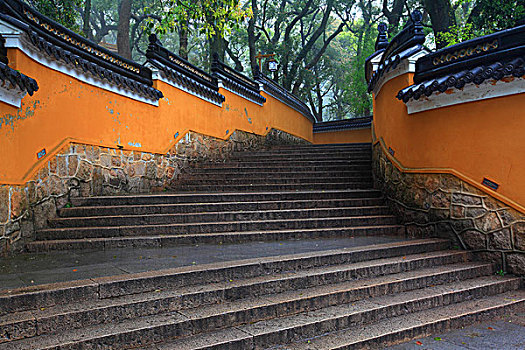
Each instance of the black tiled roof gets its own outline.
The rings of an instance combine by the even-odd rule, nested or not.
[[[219,104],[225,101],[225,97],[219,93],[217,78],[211,75],[199,68],[193,65],[181,57],[163,47],[163,46],[154,33],[149,36],[149,45],[146,54],[149,63],[165,73],[167,78],[172,81],[199,96]]]
[[[151,72],[147,67],[126,59],[84,38],[34,10],[26,4],[18,0],[0,0],[0,11],[1,17],[27,33],[32,44],[41,52],[74,67],[107,81],[124,89],[129,90],[155,100],[162,98],[164,94],[152,87]]]
[[[372,122],[372,115],[367,117],[353,118],[335,121],[319,123],[314,124],[313,129],[313,133],[322,132],[337,131],[359,129],[366,128],[371,126]]]
[[[368,92],[372,91],[383,74],[391,70],[396,68],[401,61],[402,60],[411,56],[421,50],[423,46],[419,44],[406,50],[396,55],[390,57],[380,64],[377,70],[373,73],[368,85]]]
[[[263,105],[266,101],[266,98],[260,94],[259,84],[243,74],[238,72],[221,61],[216,53],[214,52],[211,70],[213,76],[221,80],[225,87],[244,97]]]
[[[386,25],[382,24],[378,25],[379,34],[376,43],[376,53],[367,58],[365,66],[365,74],[368,80],[368,92],[372,92],[383,74],[395,68],[402,60],[411,56],[422,49],[425,38],[423,27],[421,23],[422,15],[418,10],[412,12],[405,28],[393,38],[389,44],[386,38]],[[377,70],[372,75],[371,59],[379,53],[378,51],[382,51],[382,57]]]
[[[39,89],[37,82],[33,79],[9,67],[7,64],[0,62],[0,79],[4,86],[9,83],[11,88],[18,87],[20,90],[25,91],[30,95]]]
[[[446,74],[437,78],[427,80],[418,84],[414,84],[400,91],[396,97],[406,103],[412,98],[417,100],[424,95],[428,97],[437,92],[444,92],[451,88],[461,89],[468,83],[480,84],[489,79],[502,80],[503,78],[512,76],[517,77],[522,77],[525,73],[525,56],[499,61],[485,65],[480,65],[451,74]]]
[[[270,94],[279,99],[301,113],[311,121],[315,123],[315,119],[312,114],[310,109],[303,101],[280,85],[275,81],[265,76],[261,73],[257,67],[254,73],[255,80],[264,86],[265,92]]]

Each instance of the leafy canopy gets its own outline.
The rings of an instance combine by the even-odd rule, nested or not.
[[[200,33],[205,35],[209,38],[213,36],[217,36],[222,37],[241,22],[252,15],[251,8],[242,8],[240,0],[160,0],[160,8],[165,9],[160,21],[148,20],[146,26],[150,31],[154,31],[160,35],[172,32],[177,28],[181,28],[188,31],[190,23],[197,27]]]

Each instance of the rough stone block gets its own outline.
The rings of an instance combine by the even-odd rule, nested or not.
[[[445,209],[431,208],[428,213],[429,220],[430,222],[441,221],[449,219],[450,213],[449,209]]]
[[[477,218],[482,216],[486,214],[487,212],[488,211],[484,208],[476,207],[472,208],[466,208],[466,209],[465,213],[466,217]]]
[[[71,176],[75,176],[75,175],[77,171],[79,160],[77,155],[71,155],[69,156],[68,157],[68,175]]]
[[[57,216],[56,208],[55,204],[53,200],[47,200],[41,203],[40,203],[33,208],[35,229],[37,230],[47,228],[48,224],[47,220],[50,218],[53,218]]]
[[[466,214],[466,208],[462,206],[458,205],[452,205],[451,208],[451,214],[452,218],[465,218]]]
[[[481,197],[463,193],[454,193],[452,196],[452,203],[456,204],[460,204],[474,206],[476,205],[481,206],[482,204],[482,199]]]
[[[57,158],[55,157],[53,157],[48,163],[49,170],[50,174],[57,174],[58,169],[57,162]]]
[[[460,232],[465,230],[474,228],[474,224],[472,220],[470,219],[464,219],[462,220],[453,220],[451,223],[452,226],[456,232]]]
[[[10,193],[10,205],[11,203],[10,214],[11,218],[14,219],[22,215],[28,208],[28,206],[25,193],[21,191],[24,191],[19,187],[12,187]]]
[[[442,190],[449,191],[461,191],[462,186],[461,185],[461,180],[460,180],[454,176],[449,174],[444,174],[440,175],[440,187]]]
[[[89,163],[86,161],[80,161],[78,171],[76,176],[80,179],[86,181],[87,181],[91,180],[93,173],[93,165]]]
[[[432,207],[441,208],[449,208],[450,206],[450,194],[440,191],[435,191],[432,195]]]
[[[68,176],[68,169],[66,156],[61,156],[63,155],[57,156],[59,155],[56,156],[57,162],[57,172],[60,177],[63,177]]]
[[[511,253],[506,256],[507,267],[507,271],[514,274],[519,275],[525,275],[525,254],[517,253]]]
[[[440,184],[440,182],[439,175],[431,174],[426,174],[424,183],[424,187],[431,193],[435,191],[439,188]]]
[[[468,230],[460,234],[460,235],[463,242],[464,242],[468,249],[477,250],[479,250],[486,249],[487,245],[487,240],[485,234],[482,233],[478,231],[472,230]]]
[[[474,220],[476,227],[480,230],[484,232],[488,232],[491,231],[496,230],[502,227],[501,223],[499,219],[499,218],[495,212],[489,212],[483,216]]]
[[[513,224],[517,219],[518,215],[513,215],[508,209],[498,210],[498,214],[504,226],[507,226]]]
[[[508,250],[512,249],[510,229],[507,228],[502,230],[494,232],[488,234],[488,248],[491,250]]]
[[[518,250],[525,251],[525,222],[519,222],[511,226],[514,238],[514,248]]]

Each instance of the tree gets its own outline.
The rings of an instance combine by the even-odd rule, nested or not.
[[[40,0],[36,1],[30,1],[30,4],[39,12],[43,14],[66,27],[78,33],[80,30],[78,26],[78,13],[75,9],[81,5],[81,0]]]
[[[132,0],[121,0],[119,8],[119,17],[117,33],[117,43],[118,53],[125,58],[131,59],[130,33],[130,28],[131,10]]]

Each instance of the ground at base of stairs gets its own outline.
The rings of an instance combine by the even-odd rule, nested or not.
[[[164,248],[146,248],[120,249],[101,251],[60,251],[40,253],[25,253],[0,261],[0,290],[10,289],[50,283],[63,282],[107,276],[133,273],[235,260],[290,254],[295,254],[326,250],[357,247],[378,244],[403,241],[404,237],[391,237],[379,236],[361,237],[357,236],[347,238],[298,240],[267,242],[253,242],[238,244],[225,244],[221,245],[213,244],[189,245]]]
[[[494,320],[490,322],[485,322],[460,329],[454,330],[441,334],[437,334],[389,347],[383,350],[521,350],[525,349],[525,308],[521,308],[510,314]]]

